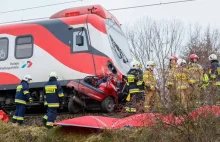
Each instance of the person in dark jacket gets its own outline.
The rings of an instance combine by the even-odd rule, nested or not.
[[[128,95],[126,97],[126,101],[128,102],[125,108],[126,112],[137,112],[135,105],[137,105],[132,102],[137,99],[135,99],[137,93],[141,93],[142,89],[144,89],[143,86],[143,72],[140,68],[140,63],[138,61],[134,60],[135,61],[132,61],[131,65],[131,69],[128,71],[127,76],[127,87],[126,87],[128,91]],[[135,95],[135,97],[132,96]]]
[[[27,102],[32,102],[32,99],[29,92],[29,84],[32,79],[33,78],[29,75],[25,75],[20,84],[17,86],[16,91],[15,99],[16,109],[13,116],[12,121],[13,123],[17,123],[16,122],[20,125],[22,125],[24,120],[25,111]]]
[[[209,72],[209,77],[212,83],[211,82],[212,86],[212,91],[214,91],[214,98],[212,98],[213,102],[212,103],[216,105],[220,106],[220,92],[219,94],[220,88],[220,65],[218,60],[217,59],[217,55],[213,54],[212,54],[208,57],[211,64],[211,66]]]
[[[48,82],[46,84],[44,88],[44,95],[45,101],[47,104],[47,113],[44,117],[45,121],[48,121],[46,122],[46,126],[47,128],[51,128],[53,127],[53,123],[55,122],[57,114],[57,110],[60,106],[60,102],[61,103],[61,107],[64,103],[64,102],[62,98],[64,97],[63,91],[61,86],[59,82],[57,81],[58,77],[56,73],[55,72],[51,72],[49,77],[50,77]]]

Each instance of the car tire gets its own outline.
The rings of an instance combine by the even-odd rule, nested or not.
[[[68,111],[72,114],[78,113],[82,111],[82,107],[80,105],[73,101],[73,100],[72,96],[69,100],[68,105]]]
[[[115,107],[115,102],[113,98],[112,97],[108,97],[104,99],[101,103],[101,107],[103,112],[110,113],[108,112],[113,112]]]

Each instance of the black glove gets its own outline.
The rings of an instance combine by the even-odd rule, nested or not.
[[[62,98],[64,97],[60,98],[60,107],[62,110],[65,104],[64,98]]]
[[[145,87],[148,91],[149,90],[151,89],[150,86],[150,85],[145,85]]]

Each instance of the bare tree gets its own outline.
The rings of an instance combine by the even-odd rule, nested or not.
[[[164,98],[165,91],[166,89],[165,87],[167,79],[168,65],[168,61],[169,56],[174,55],[178,52],[180,51],[180,50],[184,35],[184,29],[181,22],[179,21],[166,21],[164,20],[160,21],[156,21],[146,17],[136,23],[132,26],[128,28],[127,28],[125,32],[130,44],[130,49],[133,56],[138,60],[146,67],[147,61],[152,60],[157,63],[157,68],[160,75],[159,77],[160,83],[159,87],[160,86],[162,98]]]
[[[207,66],[209,64],[208,57],[210,54],[214,53],[220,56],[220,51],[219,53],[220,45],[220,31],[217,29],[213,29],[209,27],[203,28],[197,24],[193,26],[191,25],[189,26],[189,30],[188,35],[189,35],[187,40],[186,49],[185,47],[182,53],[183,53],[183,57],[187,59],[188,59],[189,55],[194,53],[197,54],[200,58],[200,63]]]

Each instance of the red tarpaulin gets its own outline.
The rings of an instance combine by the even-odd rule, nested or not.
[[[64,126],[68,126],[85,127],[89,128],[108,129],[119,129],[127,126],[136,127],[149,127],[155,125],[158,120],[164,123],[164,125],[168,126],[170,125],[175,126],[180,124],[184,122],[184,116],[175,116],[171,114],[165,115],[158,113],[145,113],[141,114],[137,114],[127,117],[120,119],[107,117],[97,116],[87,116],[81,117],[65,120],[55,123],[55,125]],[[219,117],[220,115],[220,107],[218,106],[209,107],[211,106],[206,106],[197,109],[189,114],[189,115],[192,120],[196,120],[199,116],[203,114],[204,118],[205,117],[211,113],[212,114],[217,117]]]
[[[9,122],[9,119],[7,115],[4,111],[0,110],[0,120],[5,122]]]
[[[66,120],[61,121],[56,123],[56,125],[67,126],[85,127],[90,128],[94,128],[103,129],[107,128],[107,129],[113,125],[113,124],[119,120],[120,119],[114,118],[105,117],[99,116],[82,116],[84,117],[80,117]]]

